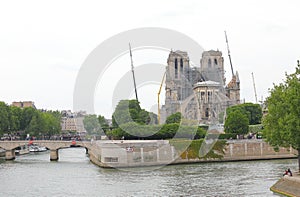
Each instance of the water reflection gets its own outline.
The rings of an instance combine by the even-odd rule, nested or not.
[[[269,189],[281,176],[285,168],[297,169],[297,160],[283,160],[240,162],[209,163],[197,164],[168,166],[151,171],[138,170],[134,171],[125,171],[113,169],[106,169],[100,168],[90,163],[84,148],[74,148],[72,149],[64,149],[59,151],[59,162],[49,162],[49,152],[36,154],[30,154],[18,157],[15,161],[7,162],[0,158],[0,178],[1,182],[0,186],[1,196],[274,196]]]

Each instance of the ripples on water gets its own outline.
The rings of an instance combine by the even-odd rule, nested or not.
[[[59,162],[49,162],[49,152],[37,154],[30,154],[18,157],[15,161],[8,161],[0,160],[0,196],[90,196],[276,196],[269,189],[282,175],[283,172],[286,168],[297,169],[297,160],[284,160],[239,162],[209,163],[168,166],[154,170],[150,168],[141,168],[117,170],[115,169],[104,169],[91,164],[85,154],[85,149],[77,148],[71,149],[64,149],[59,151]]]

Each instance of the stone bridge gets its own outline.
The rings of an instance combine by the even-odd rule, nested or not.
[[[88,154],[92,147],[92,143],[87,141],[76,141],[76,143],[73,141],[62,141],[42,140],[36,140],[32,143],[39,146],[43,146],[50,150],[50,159],[51,161],[55,161],[59,159],[58,150],[60,149],[74,147],[82,147],[86,148]],[[5,159],[8,160],[14,160],[15,158],[15,149],[18,147],[25,146],[23,145],[28,146],[29,142],[30,141],[0,141],[0,148],[6,149],[5,150]]]

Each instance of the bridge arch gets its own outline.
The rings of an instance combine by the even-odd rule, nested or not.
[[[92,144],[90,142],[82,141],[76,141],[76,143],[73,142],[75,141],[60,141],[42,140],[37,140],[32,142],[35,144],[39,146],[43,146],[50,150],[50,160],[53,161],[57,161],[59,157],[58,154],[58,150],[61,149],[73,147],[83,147],[86,149],[86,153],[88,153],[91,148]],[[15,158],[15,150],[16,148],[21,146],[28,145],[30,141],[0,141],[0,147],[6,150],[6,154],[5,156],[6,160],[14,160]]]

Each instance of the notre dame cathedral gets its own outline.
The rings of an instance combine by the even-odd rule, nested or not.
[[[194,67],[190,66],[189,58],[187,52],[176,50],[178,51],[171,51],[167,60],[165,90],[165,105],[162,106],[161,115],[161,122],[165,121],[166,117],[180,111],[185,119],[196,120],[201,124],[209,124],[214,122],[218,122],[222,118],[227,107],[241,103],[240,102],[240,83],[238,73],[233,74],[232,78],[228,84],[226,85],[224,66],[224,60],[222,56],[222,52],[212,50],[203,52],[200,62],[200,67]]]

